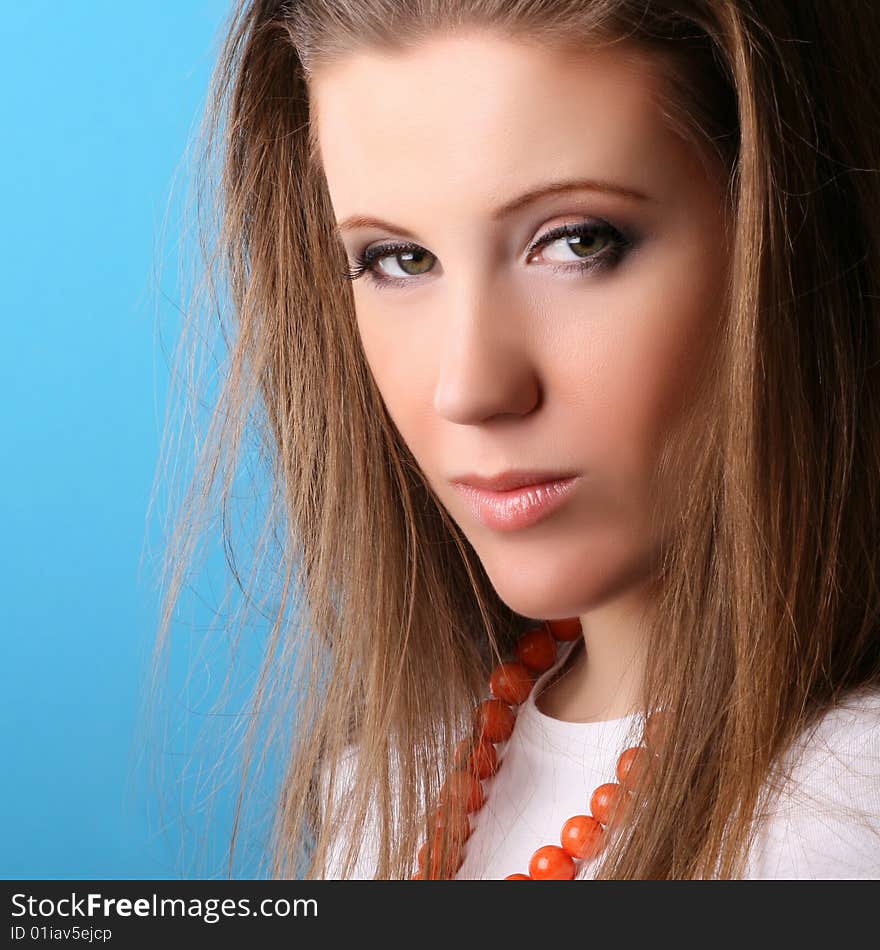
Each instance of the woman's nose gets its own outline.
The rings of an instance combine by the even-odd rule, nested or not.
[[[529,347],[519,306],[508,295],[493,293],[487,289],[478,295],[463,296],[444,313],[445,334],[442,345],[438,348],[434,394],[434,410],[444,418],[458,424],[475,424],[505,414],[523,415],[532,411],[539,403],[541,387],[537,366]]]

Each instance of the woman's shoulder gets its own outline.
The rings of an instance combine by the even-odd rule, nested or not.
[[[812,726],[805,730],[794,745],[792,751],[797,760],[797,767],[802,770],[809,767],[828,766],[835,762],[839,765],[868,766],[873,762],[876,766],[880,744],[880,685],[850,692],[836,704],[824,712]]]
[[[336,762],[332,793],[329,787],[329,763],[321,770],[321,802],[330,808],[330,819],[334,832],[324,868],[323,879],[371,880],[376,877],[379,860],[380,841],[384,824],[377,795],[368,795],[363,819],[358,821],[348,808],[349,795],[364,788],[363,782],[371,777],[361,775],[359,769],[362,751],[358,743],[350,743],[343,749]],[[388,777],[393,787],[400,785],[400,764],[396,755],[392,753]],[[344,857],[349,841],[353,841],[357,847],[353,866],[348,873],[344,873]],[[392,835],[400,820],[399,809],[392,796],[390,823]]]
[[[880,878],[880,687],[851,692],[799,736],[781,762],[778,779],[770,788],[758,821],[758,834],[750,854],[747,877],[800,879],[805,878]]]
[[[336,830],[336,834],[330,846],[324,868],[323,879],[335,880],[345,878],[351,880],[368,880],[374,878],[377,864],[379,817],[372,802],[363,825],[355,826],[347,819],[345,804],[347,797],[354,789],[357,776],[360,752],[357,743],[350,743],[343,750],[336,762],[332,793],[330,795],[330,763],[326,761],[321,771],[320,800],[324,819],[330,821]],[[349,839],[359,842],[359,849],[353,867],[347,875],[343,874],[344,855]],[[329,806],[329,817],[324,808],[325,804]]]
[[[876,805],[880,790],[880,686],[852,691],[822,715],[815,724],[806,730],[793,747],[794,767],[802,784],[817,786],[815,792],[833,793],[837,787],[846,789],[850,795]]]

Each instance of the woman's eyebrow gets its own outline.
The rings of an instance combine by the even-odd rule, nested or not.
[[[491,215],[491,220],[496,221],[543,197],[568,191],[589,190],[613,194],[633,200],[646,202],[654,199],[640,191],[610,182],[593,179],[566,179],[544,184],[517,196],[494,209]],[[337,224],[337,230],[341,233],[361,227],[372,227],[396,232],[407,238],[415,239],[415,235],[406,229],[376,217],[361,215],[353,215],[347,217]]]
[[[553,194],[575,190],[590,190],[613,194],[637,201],[653,201],[651,197],[637,190],[603,180],[578,178],[555,181],[532,189],[506,202],[494,210],[491,216],[492,220],[497,220],[543,197]]]

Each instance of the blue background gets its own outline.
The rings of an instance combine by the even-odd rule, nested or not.
[[[211,790],[212,747],[194,742],[192,719],[203,715],[204,684],[183,685],[182,667],[171,665],[172,717],[168,736],[143,738],[137,724],[158,617],[159,595],[155,574],[156,534],[147,515],[161,438],[169,366],[155,329],[173,338],[180,304],[175,260],[184,153],[198,122],[228,5],[224,0],[123,4],[93,0],[64,0],[53,4],[6,3],[2,13],[2,176],[4,184],[3,275],[2,420],[2,520],[4,540],[0,570],[3,658],[0,670],[2,721],[2,877],[7,878],[162,878],[223,876],[231,790]],[[175,809],[160,817],[144,755],[151,742],[158,743],[162,787]],[[252,876],[253,866],[238,864],[235,877]]]

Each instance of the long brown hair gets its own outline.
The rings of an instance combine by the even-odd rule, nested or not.
[[[711,407],[688,426],[689,483],[660,573],[662,582],[644,686],[644,712],[666,709],[673,741],[636,791],[643,803],[602,856],[599,878],[740,877],[765,789],[794,737],[851,690],[880,683],[880,100],[880,13],[873,2],[850,2],[845,14],[821,0],[311,0],[249,0],[233,10],[214,79],[195,203],[204,229],[205,295],[194,295],[180,349],[193,364],[204,337],[197,314],[213,314],[225,345],[220,389],[167,554],[166,591],[157,654],[162,652],[207,506],[230,507],[234,475],[247,438],[255,435],[274,490],[257,552],[267,558],[278,587],[261,596],[231,567],[246,595],[242,616],[268,610],[272,627],[254,696],[255,710],[280,697],[297,733],[286,757],[272,840],[271,875],[320,878],[329,848],[342,849],[349,874],[371,813],[381,833],[377,878],[409,877],[456,740],[467,731],[490,669],[534,619],[516,615],[497,596],[469,543],[438,502],[385,410],[359,346],[345,259],[313,140],[307,79],[315,66],[361,46],[412,47],[439,30],[475,26],[557,44],[627,42],[648,51],[665,70],[668,120],[725,170],[734,227],[729,301],[716,343]],[[257,729],[250,727],[239,809],[250,787]],[[349,746],[357,747],[353,780],[341,786],[337,767]]]

